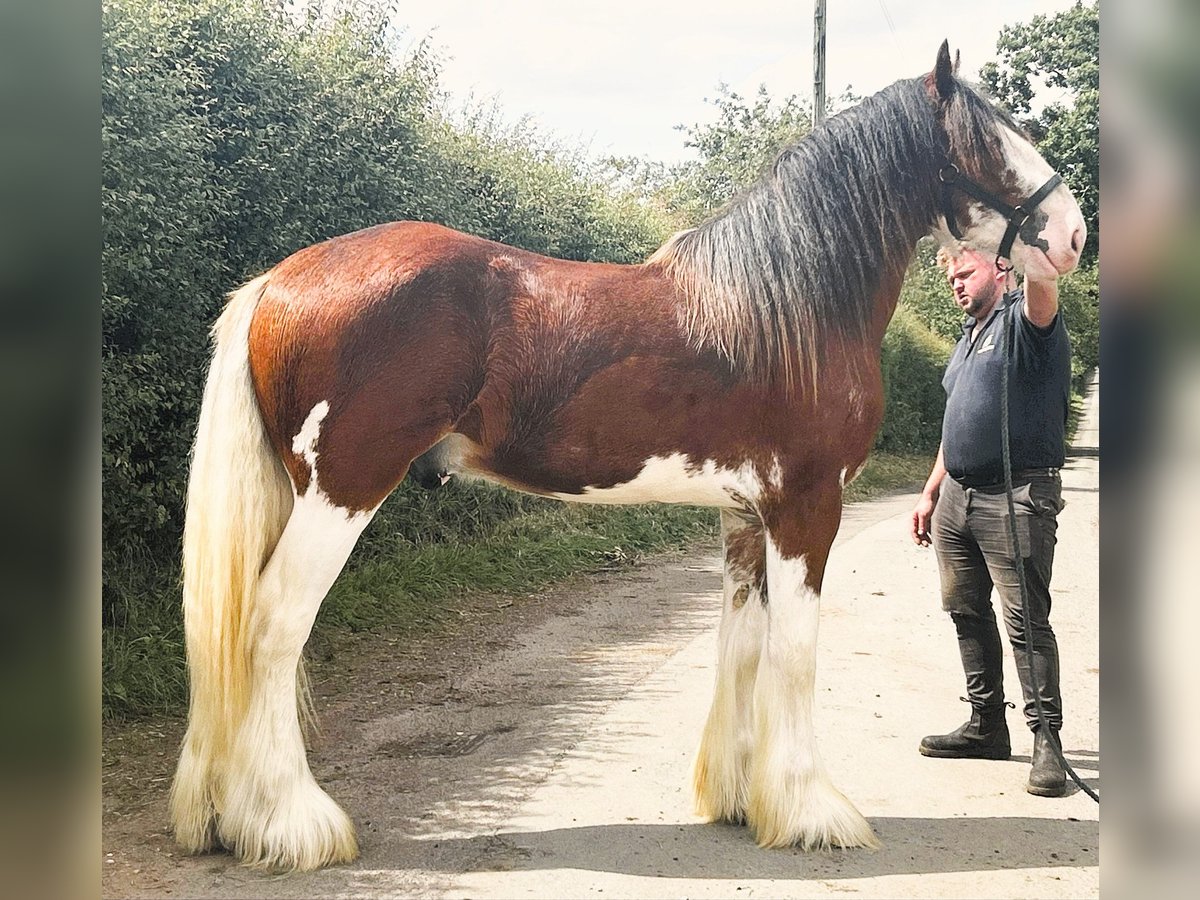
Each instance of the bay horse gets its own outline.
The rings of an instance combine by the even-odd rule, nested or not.
[[[1053,174],[1017,125],[957,77],[944,42],[931,73],[895,84],[828,121],[782,154],[759,182],[698,228],[676,235],[642,265],[563,262],[424,222],[376,226],[303,249],[234,292],[214,328],[215,348],[203,397],[187,495],[183,598],[190,679],[190,717],[170,800],[175,836],[190,852],[225,845],[244,863],[274,870],[308,869],[351,860],[358,854],[353,823],[316,782],[306,761],[300,657],[320,605],[372,515],[420,457],[419,469],[468,475],[561,500],[606,503],[675,502],[719,507],[724,551],[724,594],[716,688],[693,774],[697,811],[708,820],[746,823],[762,847],[876,847],[868,821],[830,782],[814,742],[813,701],[819,597],[827,556],[839,526],[843,488],[863,466],[882,416],[881,343],[917,242],[924,234],[984,247],[999,245],[1006,217],[965,193],[943,191],[947,168],[1014,206]],[[1073,196],[1058,184],[1023,223],[1011,259],[1029,274],[1053,277],[1076,266],[1085,225]]]

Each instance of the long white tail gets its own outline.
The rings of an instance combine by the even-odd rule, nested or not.
[[[237,727],[246,712],[250,688],[248,631],[251,626],[259,577],[287,522],[293,503],[288,475],[267,439],[251,379],[248,355],[249,328],[253,314],[270,277],[268,272],[235,291],[213,329],[215,349],[203,396],[189,479],[183,547],[183,607],[190,681],[190,719],[171,795],[171,815],[177,839],[188,850],[199,851],[213,847],[216,817],[222,808],[223,771]]]

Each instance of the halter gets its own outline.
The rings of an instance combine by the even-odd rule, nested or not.
[[[957,225],[953,211],[952,194],[955,188],[973,197],[1002,215],[1007,220],[1008,224],[996,257],[996,268],[1001,271],[1011,271],[1014,266],[1001,264],[1001,259],[1008,259],[1017,234],[1040,204],[1063,180],[1061,175],[1056,173],[1027,199],[1015,207],[1008,204],[975,182],[962,176],[958,167],[954,163],[949,163],[939,171],[939,179],[942,184],[942,208],[949,230],[955,238],[961,240],[963,236]]]

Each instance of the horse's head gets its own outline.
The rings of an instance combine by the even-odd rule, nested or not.
[[[998,253],[1032,278],[1054,278],[1076,268],[1086,239],[1086,225],[1075,198],[1011,117],[996,108],[956,76],[957,61],[952,64],[947,41],[942,43],[934,69],[925,79],[928,92],[937,106],[939,123],[946,136],[947,158],[939,173],[942,195],[940,210],[933,233],[944,246],[956,241],[985,253]]]

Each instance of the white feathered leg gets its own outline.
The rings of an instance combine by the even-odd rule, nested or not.
[[[784,558],[768,535],[766,548],[768,595],[768,625],[755,683],[755,735],[747,821],[761,847],[799,846],[805,849],[837,847],[878,847],[878,842],[869,824],[853,805],[830,783],[816,745],[813,720],[816,651],[819,617],[819,593],[806,583],[808,569],[804,557]]]
[[[723,510],[721,516],[724,551],[724,592],[715,693],[694,766],[693,779],[696,813],[711,821],[744,822],[749,789],[749,768],[753,743],[753,688],[768,619],[762,591],[765,563],[762,520]]]
[[[298,498],[280,541],[262,573],[254,617],[250,623],[251,689],[247,712],[237,731],[218,799],[218,838],[246,864],[275,870],[308,869],[349,861],[358,855],[354,829],[348,817],[318,785],[309,770],[299,715],[296,686],[297,666],[320,605],[373,512],[351,514],[329,504],[313,485],[304,497]]]

